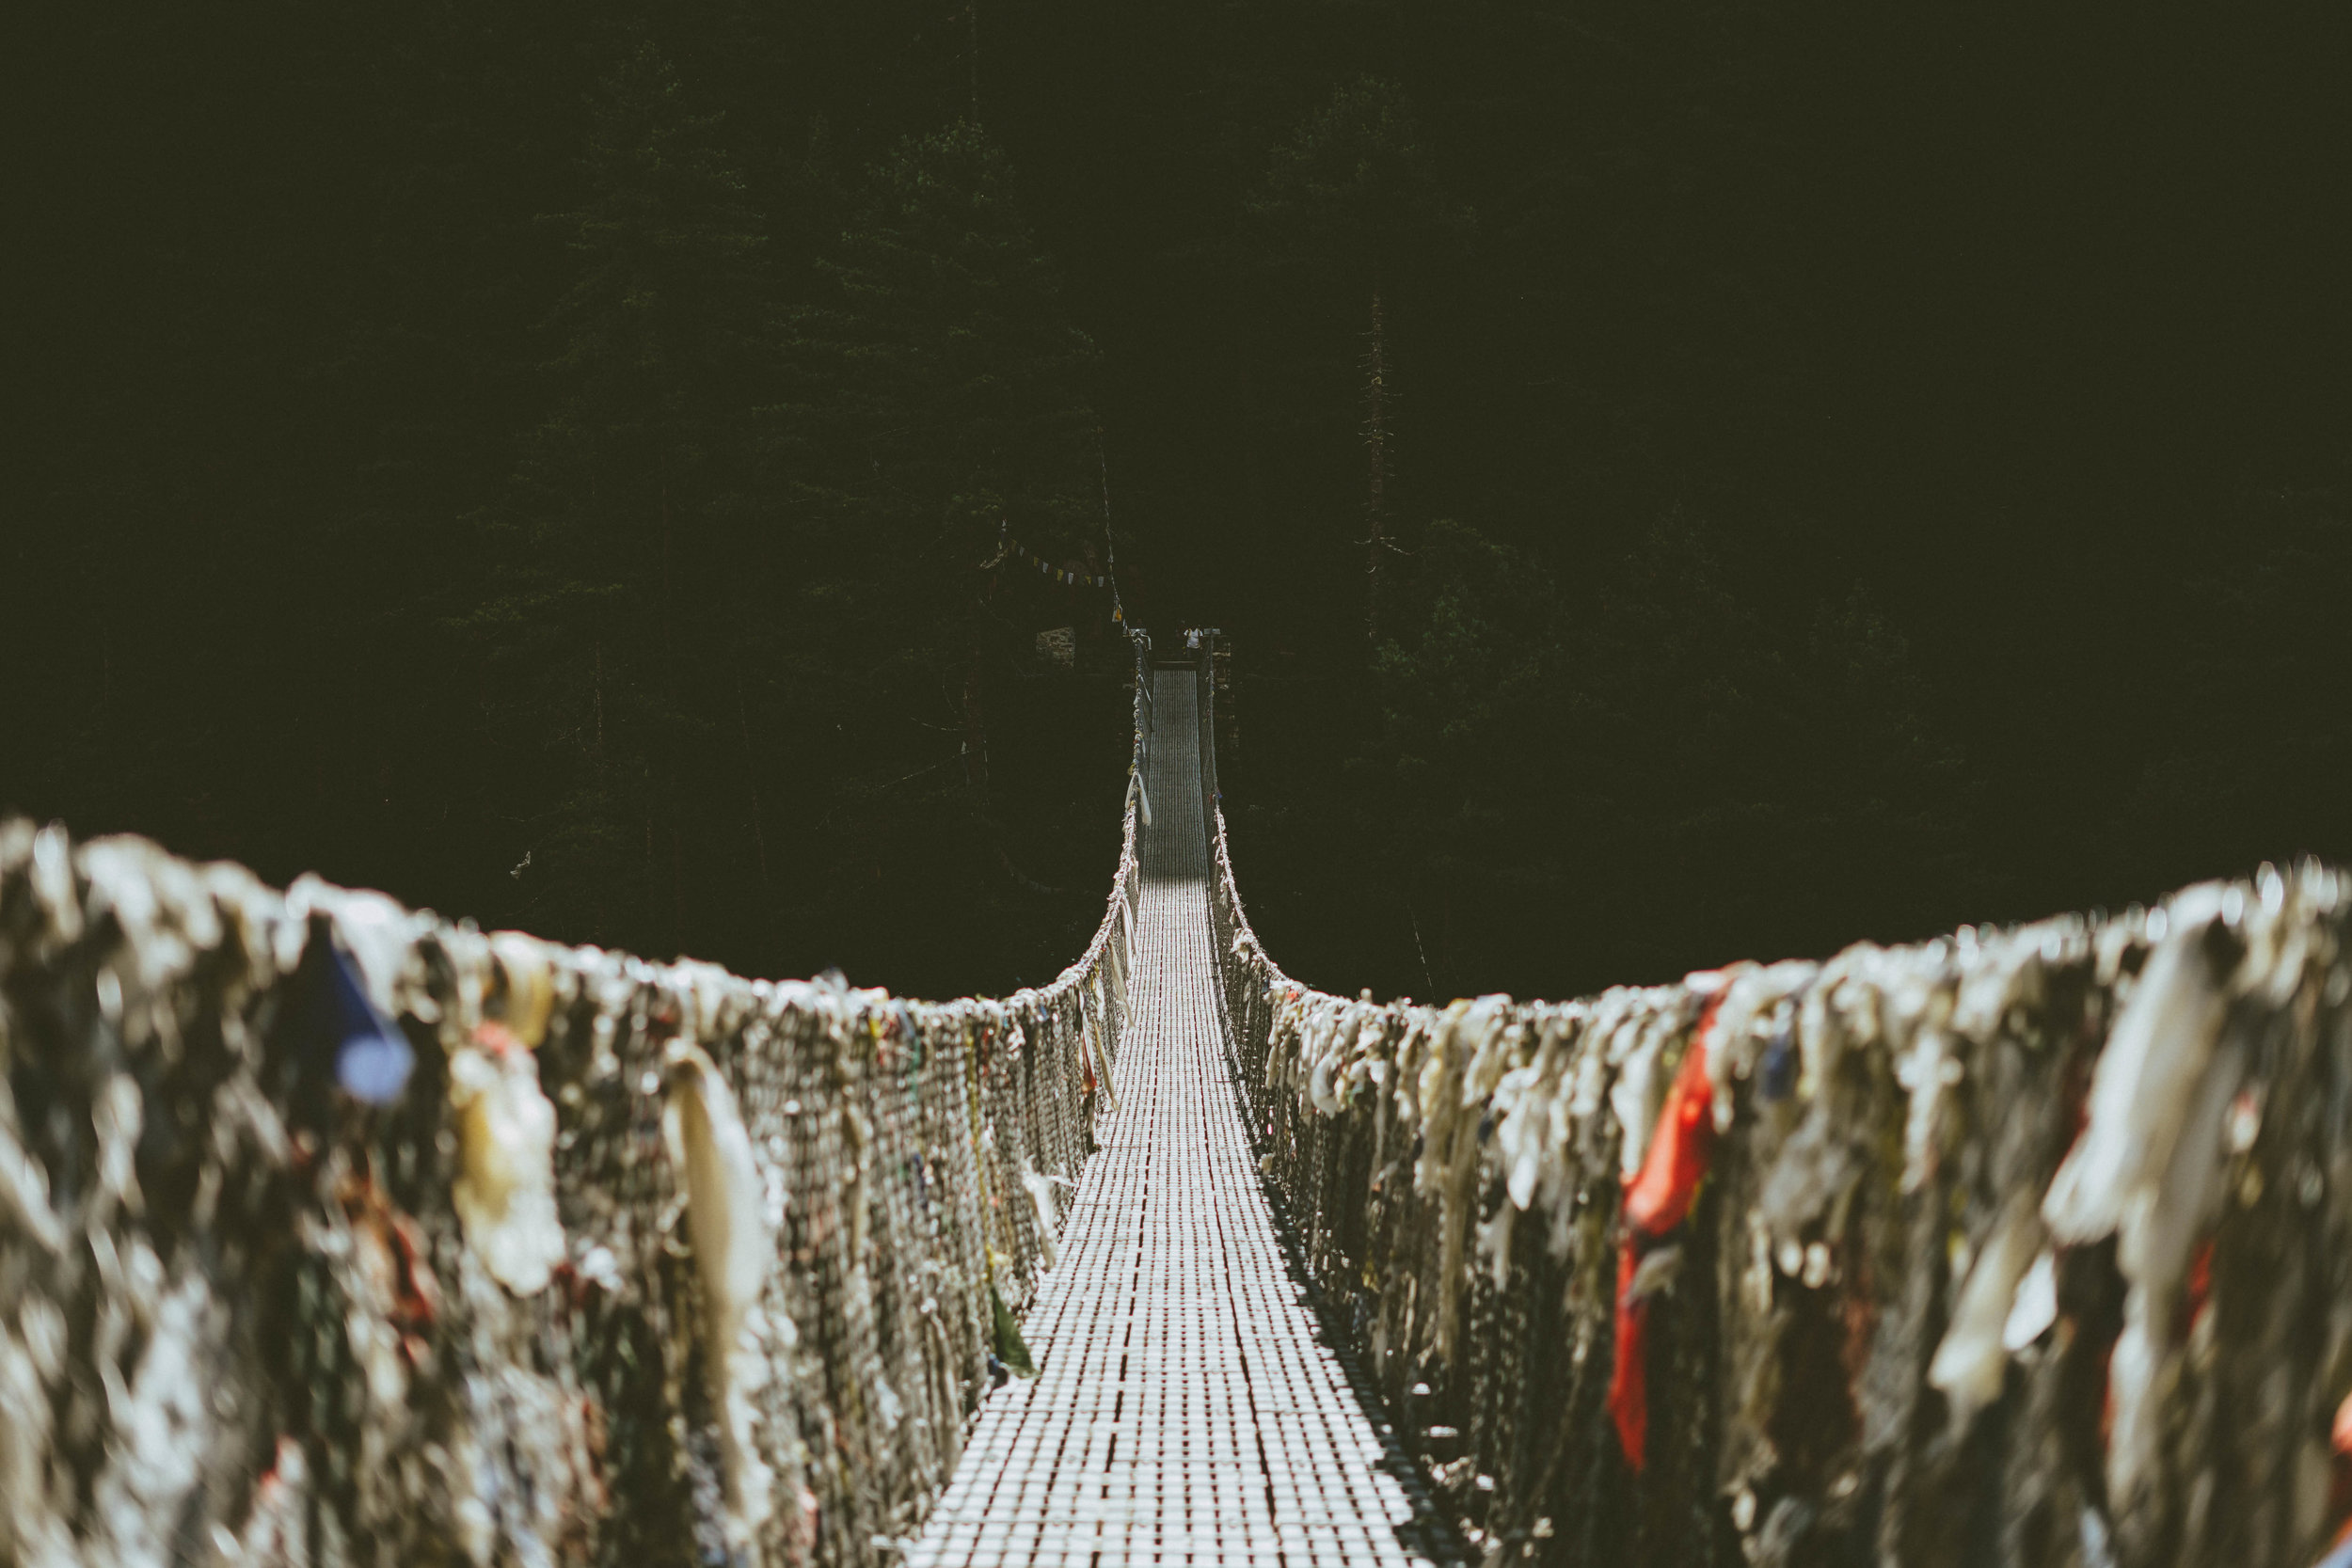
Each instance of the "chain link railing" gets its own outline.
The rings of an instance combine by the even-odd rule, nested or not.
[[[72,844],[60,828],[0,823],[0,1561],[33,1568],[205,1564],[864,1564],[891,1560],[952,1468],[981,1390],[1024,1354],[1012,1313],[1054,1258],[1056,1231],[1119,1045],[1135,941],[1139,792],[1132,785],[1109,909],[1085,953],[1052,984],[1001,999],[924,1004],[834,983],[748,981],[698,962],[661,964],[451,923],[306,878],[280,895],[232,864],[192,865],[135,838]],[[1150,643],[1136,633],[1136,765],[1149,733]]]
[[[1327,995],[1286,976],[1249,929],[1217,811],[1209,658],[1203,655],[1200,724],[1214,853],[1211,911],[1236,1056],[1265,1167],[1327,1304],[1361,1344],[1435,1482],[1488,1563],[2000,1565],[2016,1568],[2217,1564],[2303,1568],[2337,1548],[2352,1491],[2352,978],[2344,876],[2314,864],[2192,888],[2113,918],[2070,916],[1888,949],[1861,943],[1826,961],[1748,965],[1556,1005],[1492,996],[1434,1007]]]

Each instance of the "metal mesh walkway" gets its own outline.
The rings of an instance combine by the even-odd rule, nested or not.
[[[1329,1344],[1289,1264],[1234,1099],[1211,951],[1193,673],[1174,670],[1155,681],[1156,734],[1146,776],[1154,820],[1145,838],[1136,987],[1114,1076],[1120,1110],[1103,1123],[1104,1150],[1089,1163],[1067,1220],[1058,1266],[1047,1275],[1025,1329],[1041,1375],[997,1393],[985,1406],[960,1465],[907,1560],[919,1567],[1010,1564],[1406,1564],[1432,1560],[1418,1480],[1355,1381],[1355,1367]]]

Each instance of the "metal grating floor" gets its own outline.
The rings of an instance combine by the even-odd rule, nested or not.
[[[1407,1564],[1432,1561],[1426,1497],[1351,1360],[1327,1342],[1304,1287],[1295,1278],[1234,1099],[1211,957],[1195,723],[1195,674],[1172,670],[1155,680],[1156,734],[1146,774],[1154,820],[1145,836],[1135,1003],[1114,1075],[1120,1109],[1097,1128],[1104,1148],[1089,1162],[1067,1216],[1058,1266],[1046,1276],[1024,1329],[1041,1375],[998,1391],[984,1405],[961,1462],[905,1560],[915,1568],[1012,1564]]]

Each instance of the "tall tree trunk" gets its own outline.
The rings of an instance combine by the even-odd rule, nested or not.
[[[1252,515],[1261,526],[1267,524],[1271,517],[1263,474],[1263,456],[1262,436],[1265,426],[1255,372],[1246,356],[1241,359],[1238,383],[1238,396],[1242,426],[1240,442],[1245,461],[1245,476]]]
[[[1116,551],[1112,527],[1111,493],[1108,481],[1106,446],[1102,426],[1098,420],[1095,430],[1105,547],[1105,572],[1111,576],[1114,596],[1117,593],[1116,573]]]
[[[967,784],[975,794],[976,803],[984,803],[988,784],[987,740],[982,705],[983,620],[976,602],[970,613],[970,647],[962,695],[964,728],[964,770]]]
[[[739,711],[739,722],[742,739],[746,780],[750,800],[752,820],[763,900],[772,906],[772,894],[760,796],[757,780],[756,757],[749,726],[739,663],[734,672]]]
[[[675,768],[672,775],[671,830],[672,911],[673,915],[672,944],[674,953],[683,958],[686,950],[684,935],[683,857],[680,821],[682,815],[679,799],[680,788]]]
[[[1366,436],[1369,469],[1368,510],[1366,630],[1368,643],[1376,642],[1379,625],[1382,558],[1388,547],[1385,532],[1386,441],[1385,318],[1382,290],[1375,283],[1371,299],[1371,327],[1366,392],[1368,419]]]
[[[971,123],[976,127],[980,123],[979,71],[978,64],[979,45],[977,8],[977,0],[966,0],[966,15],[968,33],[968,47],[969,94]]]
[[[670,872],[672,914],[671,943],[674,954],[684,953],[684,923],[681,777],[677,760],[676,715],[680,702],[675,637],[676,619],[674,582],[674,517],[666,483],[661,486],[662,561],[662,637],[664,712],[662,716],[662,759],[655,779],[666,784],[670,846]]]

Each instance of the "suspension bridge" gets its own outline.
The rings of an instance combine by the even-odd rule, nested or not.
[[[477,929],[306,878],[285,891],[134,841],[0,826],[0,1562],[27,1563],[1320,1564],[1558,1563],[2308,1564],[2331,1558],[2352,1504],[2352,991],[2343,878],[2310,864],[2187,889],[2143,908],[1713,972],[1557,1004],[1486,997],[1435,1006],[1326,995],[1285,975],[1249,928],[1217,806],[1211,636],[1172,660],[1136,637],[1136,741],[1120,858],[1096,937],[1050,987],[931,1005],[825,982],[771,982]]]

